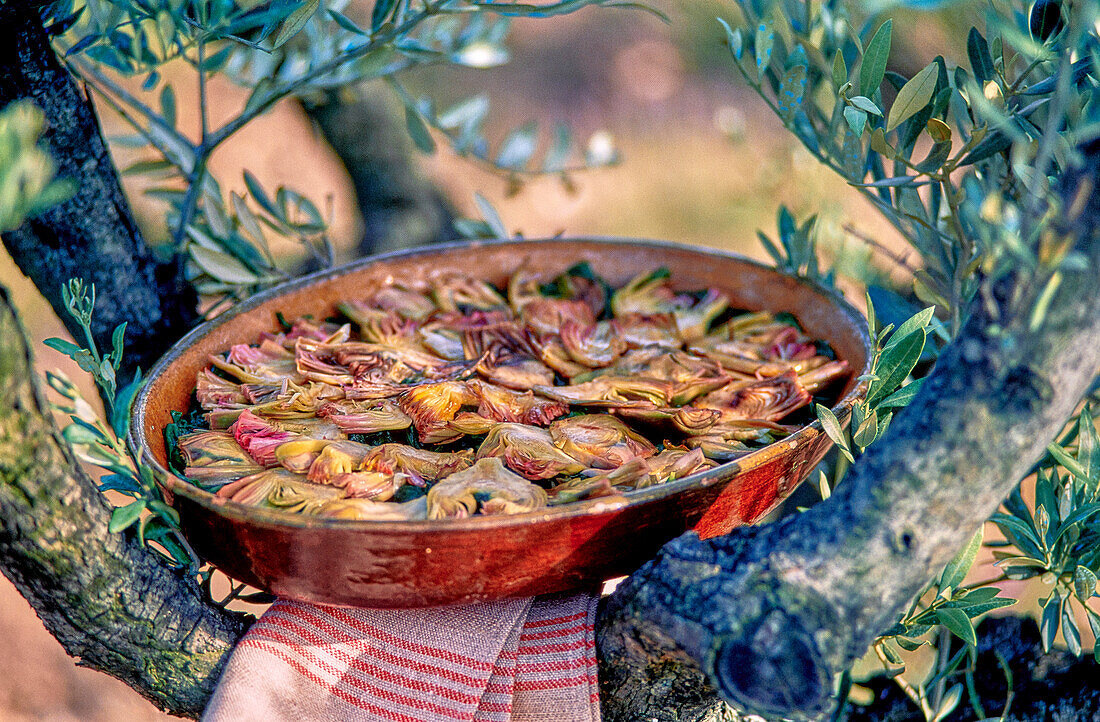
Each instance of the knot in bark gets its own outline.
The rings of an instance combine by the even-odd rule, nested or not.
[[[719,640],[711,674],[720,692],[734,705],[753,712],[786,717],[796,711],[811,717],[825,712],[832,694],[831,678],[815,641],[796,618],[779,609],[772,609],[754,624],[745,627],[742,633]]]

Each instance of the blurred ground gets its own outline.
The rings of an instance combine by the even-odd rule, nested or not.
[[[777,205],[786,202],[799,217],[818,212],[827,253],[857,267],[867,262],[867,249],[843,241],[842,225],[849,223],[890,245],[896,242],[889,229],[859,196],[799,149],[766,108],[740,82],[724,48],[715,15],[730,16],[728,7],[707,1],[682,0],[668,10],[673,21],[668,27],[649,15],[621,10],[583,11],[576,16],[517,25],[512,64],[492,71],[432,72],[412,79],[415,89],[439,96],[439,103],[484,90],[494,102],[490,138],[497,141],[512,127],[528,120],[569,122],[582,138],[603,128],[611,133],[625,161],[617,167],[574,176],[575,189],[567,192],[555,178],[536,180],[512,198],[504,181],[444,151],[424,160],[425,171],[438,182],[461,213],[474,216],[473,192],[481,192],[497,206],[509,228],[532,238],[563,233],[642,236],[720,247],[762,258],[755,230],[773,233]],[[165,718],[125,686],[99,673],[76,668],[7,581],[0,578],[0,720],[148,720]],[[287,104],[249,126],[214,158],[213,169],[224,189],[242,191],[241,168],[250,168],[265,185],[292,184],[320,201],[330,197],[335,214],[333,238],[346,259],[357,240],[358,227],[351,192],[338,164],[294,105]],[[82,376],[66,359],[41,345],[41,339],[64,332],[47,305],[6,256],[0,257],[0,282],[12,290],[44,368],[62,368],[76,380]],[[220,81],[211,86],[212,116],[224,116],[241,105],[246,93]],[[162,232],[161,207],[140,197],[130,184],[141,221],[155,240]],[[920,37],[927,42],[913,54],[924,57],[947,42],[938,21],[924,15]],[[175,82],[182,127],[196,123],[194,83]],[[108,134],[126,132],[115,118],[103,118]],[[118,153],[123,166],[131,157]]]

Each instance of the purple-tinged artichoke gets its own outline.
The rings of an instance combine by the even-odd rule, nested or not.
[[[345,434],[369,434],[381,431],[398,430],[408,428],[412,423],[412,419],[400,409],[397,403],[388,399],[365,401],[353,401],[344,399],[327,403],[319,408],[317,412],[318,416],[329,419]]]
[[[788,326],[778,332],[764,351],[765,358],[787,361],[811,359],[817,355],[816,347],[810,338],[806,336],[793,327]]]
[[[218,496],[243,504],[284,510],[290,512],[311,514],[315,513],[327,502],[342,497],[343,491],[335,487],[310,483],[300,476],[281,468],[275,468],[262,471],[226,485],[217,492]]]
[[[715,409],[721,412],[721,421],[753,420],[778,421],[787,415],[810,402],[811,396],[799,382],[798,377],[793,370],[776,376],[755,381],[734,383],[700,398],[694,403],[694,407]]]
[[[616,468],[635,458],[646,458],[656,453],[655,446],[615,417],[602,414],[589,414],[556,420],[549,428],[550,436],[557,447],[586,467],[604,469]]]
[[[567,413],[569,408],[566,404],[535,396],[532,392],[520,393],[484,382],[476,380],[468,382],[468,386],[479,396],[478,415],[501,422],[514,422],[537,426],[545,426],[555,419]]]
[[[610,322],[603,321],[588,325],[583,325],[568,318],[561,326],[560,337],[563,345],[572,360],[590,368],[601,368],[611,364],[627,350],[626,342],[618,335]]]
[[[237,443],[246,450],[251,457],[261,466],[268,467],[277,466],[275,451],[279,445],[295,438],[296,434],[284,431],[246,409],[238,417],[234,423],[229,429]]]
[[[297,370],[304,378],[336,386],[351,384],[354,378],[347,366],[337,361],[334,356],[334,348],[321,342],[304,337],[298,339],[295,344],[294,356]]]
[[[428,371],[448,364],[445,360],[426,350],[415,341],[411,341],[409,345],[400,347],[383,344],[360,342],[348,342],[332,346],[329,351],[338,363],[348,368],[351,374],[357,377],[366,370],[384,367],[394,380],[401,381],[407,380],[418,372]]]
[[[275,451],[276,460],[281,466],[289,471],[300,474],[307,474],[314,462],[321,453],[332,441],[320,439],[299,439],[280,444]]]
[[[536,333],[542,335],[548,335],[557,334],[565,321],[570,320],[583,326],[589,326],[596,322],[595,314],[590,306],[586,302],[561,299],[543,299],[529,302],[522,310],[521,317],[525,324]]]
[[[427,493],[427,519],[464,518],[479,512],[485,514],[513,514],[533,511],[547,506],[547,493],[542,488],[505,469],[498,458],[482,458],[469,469],[452,474],[435,485]]]
[[[493,358],[490,354],[479,360],[475,368],[478,374],[490,382],[512,389],[522,391],[529,391],[537,385],[552,385],[554,381],[554,371],[535,358],[517,354]]]
[[[371,449],[368,445],[350,441],[341,441],[327,444],[320,452],[309,468],[308,479],[311,483],[343,486],[338,481],[340,476],[359,470],[364,459]]]
[[[359,520],[396,521],[422,520],[427,518],[427,501],[425,495],[403,503],[385,503],[362,498],[354,498],[338,499],[324,503],[316,511],[317,515],[332,518]]]
[[[435,481],[455,472],[468,468],[472,463],[472,453],[469,449],[457,452],[438,452],[415,448],[407,445],[390,443],[373,447],[363,459],[359,468],[364,471],[374,471],[392,475],[402,475],[408,478],[410,483],[420,486],[427,482]]]
[[[605,375],[597,377],[589,381],[568,386],[536,386],[534,391],[542,396],[569,404],[587,406],[602,406],[609,407],[633,405],[640,401],[657,406],[667,406],[672,388],[669,382],[643,377],[626,377]]]
[[[431,297],[442,312],[453,312],[465,309],[487,310],[507,307],[507,301],[488,283],[459,272],[449,271],[440,271],[430,275],[429,280]]]
[[[514,423],[500,423],[491,430],[477,451],[477,458],[499,457],[510,468],[528,479],[534,480],[550,478],[559,475],[572,475],[584,470],[585,466],[555,446],[552,437],[546,429]]]
[[[221,355],[209,355],[210,362],[217,368],[244,383],[279,385],[285,378],[298,379],[294,355],[283,347],[271,341],[265,341],[257,347],[241,344],[233,346],[224,359]]]
[[[241,407],[251,402],[242,391],[240,384],[226,379],[214,373],[208,368],[204,368],[197,375],[196,397],[202,408],[208,410],[220,407]]]
[[[474,407],[480,403],[479,396],[464,382],[444,381],[416,386],[403,393],[399,400],[400,409],[410,416],[422,443],[445,443],[451,441],[459,437],[449,428],[448,424],[463,407]]]
[[[205,486],[212,486],[228,482],[261,471],[263,467],[256,463],[248,453],[234,438],[231,433],[220,431],[200,431],[177,438],[178,447],[186,465],[185,476]]]

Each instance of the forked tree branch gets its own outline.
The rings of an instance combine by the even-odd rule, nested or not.
[[[78,189],[72,198],[27,221],[22,227],[3,236],[5,246],[21,269],[35,284],[79,340],[79,328],[65,311],[59,287],[70,278],[81,278],[96,285],[98,299],[92,328],[98,345],[109,350],[112,330],[120,323],[127,322],[128,351],[122,372],[126,382],[135,367],[148,368],[168,346],[198,322],[195,293],[183,278],[176,264],[158,264],[143,240],[121,187],[114,165],[101,134],[94,108],[58,61],[37,11],[38,2],[0,2],[0,108],[17,99],[30,98],[43,110],[48,122],[45,138],[58,167],[58,177],[75,180]]]
[[[720,711],[716,695],[703,693],[702,680],[740,709],[769,716],[811,717],[830,707],[835,676],[863,654],[875,637],[892,624],[1039,460],[1100,369],[1100,196],[1094,192],[1100,156],[1100,142],[1088,149],[1088,164],[1066,181],[1065,206],[1081,212],[1064,231],[1077,237],[1077,248],[1089,258],[1086,270],[1062,271],[1064,279],[1045,316],[1035,324],[1034,308],[1044,281],[1021,272],[992,286],[989,295],[975,303],[958,338],[946,348],[912,404],[894,419],[886,436],[860,459],[833,495],[806,512],[763,527],[741,529],[726,537],[703,542],[691,532],[673,541],[618,589],[605,608],[598,631],[602,696],[606,720],[713,720]]]
[[[200,714],[216,683],[227,655],[247,625],[242,617],[207,604],[197,583],[163,566],[131,536],[108,532],[111,508],[71,454],[68,444],[58,435],[45,400],[38,387],[30,349],[5,291],[0,287],[0,455],[0,568],[31,604],[47,628],[81,664],[118,677],[160,707],[185,716]]]

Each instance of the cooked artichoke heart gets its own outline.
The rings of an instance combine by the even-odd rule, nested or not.
[[[482,458],[469,469],[452,474],[429,489],[427,496],[427,519],[462,518],[475,514],[480,509],[482,513],[512,514],[532,511],[547,506],[547,495],[544,489],[505,469],[499,458]]]

